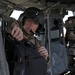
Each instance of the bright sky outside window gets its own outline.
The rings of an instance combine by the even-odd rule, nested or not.
[[[23,11],[15,10],[14,10],[10,16],[11,17],[15,18],[17,21],[21,13],[23,13]]]
[[[69,17],[73,16],[73,12],[72,11],[68,11],[68,15],[65,15],[65,16],[63,19],[64,24],[65,22],[68,18]]]
[[[63,19],[64,24],[65,22],[68,18],[69,17],[73,16],[73,12],[72,11],[68,11],[68,15],[65,15],[65,16]],[[64,28],[64,37],[66,33],[66,31],[65,26]]]
[[[0,20],[0,28],[2,26],[2,22]]]

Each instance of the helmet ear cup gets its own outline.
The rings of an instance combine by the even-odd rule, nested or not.
[[[24,13],[22,13],[19,18],[18,20],[21,24],[23,27],[24,23],[24,19],[23,21],[24,17]]]

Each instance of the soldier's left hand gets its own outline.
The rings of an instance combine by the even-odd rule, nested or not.
[[[38,51],[42,57],[43,56],[47,61],[48,53],[47,49],[43,46],[42,46],[38,48]]]

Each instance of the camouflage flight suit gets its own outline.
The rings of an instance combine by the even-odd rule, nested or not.
[[[34,45],[35,45],[37,49],[39,45],[39,47],[44,46],[44,44],[40,39],[39,41],[36,37],[32,36],[31,36],[28,41],[29,42],[30,42]],[[47,68],[50,68],[51,65],[49,57],[47,59]]]
[[[20,29],[21,28],[23,27],[18,23],[19,22],[12,18],[9,18],[7,21],[8,24],[7,24],[6,28],[5,28],[8,33],[10,33],[13,27],[12,24],[14,22],[19,25]],[[31,36],[28,41],[29,42],[36,46],[36,47],[40,46],[44,46],[44,44],[39,40],[35,37],[33,36]],[[47,60],[48,67],[50,67],[51,63],[50,64],[49,56]]]

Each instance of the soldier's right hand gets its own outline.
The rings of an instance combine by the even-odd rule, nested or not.
[[[14,24],[11,32],[12,37],[19,41],[23,40],[23,33],[21,29],[18,25]]]

